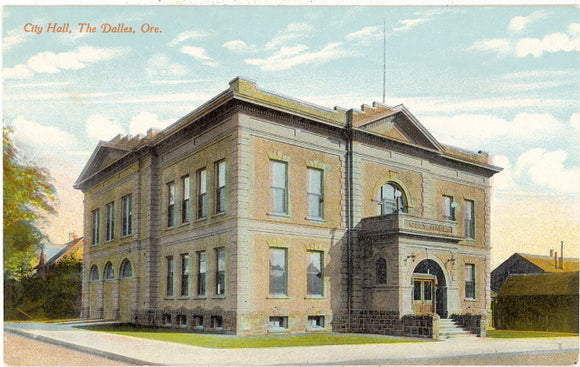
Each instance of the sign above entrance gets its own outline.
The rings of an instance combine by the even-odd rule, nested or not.
[[[395,214],[366,218],[361,221],[362,225],[362,230],[366,233],[362,236],[369,236],[373,237],[380,236],[389,236],[393,234],[403,234],[449,240],[455,242],[461,240],[457,236],[457,229],[456,224],[442,221],[417,217],[409,215],[405,213],[397,213]]]
[[[453,227],[449,225],[435,224],[416,221],[406,220],[405,221],[406,226],[410,228],[424,231],[448,234],[453,235]]]

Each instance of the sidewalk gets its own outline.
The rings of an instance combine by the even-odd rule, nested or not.
[[[4,330],[50,343],[124,362],[140,365],[191,365],[248,366],[271,365],[346,364],[352,365],[367,364],[371,361],[416,362],[422,359],[432,359],[450,357],[461,357],[485,354],[520,353],[533,353],[565,350],[578,352],[579,342],[578,337],[558,338],[501,339],[475,338],[460,338],[443,341],[419,343],[353,345],[244,349],[213,349],[91,331],[75,328],[73,324],[9,323],[4,323]]]

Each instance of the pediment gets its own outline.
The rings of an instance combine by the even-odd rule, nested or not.
[[[357,129],[381,136],[385,138],[403,143],[420,147],[431,150],[444,151],[443,147],[426,129],[402,104],[395,107],[389,108],[380,106],[369,109],[368,107],[360,114],[356,118],[353,125]]]
[[[78,187],[82,182],[116,161],[129,152],[129,149],[125,149],[114,146],[112,144],[105,142],[100,142],[95,149],[76,182],[74,187]]]

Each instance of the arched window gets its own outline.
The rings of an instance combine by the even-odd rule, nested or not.
[[[109,262],[105,265],[104,272],[104,279],[107,280],[113,280],[114,278],[114,270],[111,263]]]
[[[385,215],[395,213],[407,213],[408,209],[407,199],[402,189],[397,185],[393,183],[386,183],[381,186],[379,193],[379,203],[381,207],[381,215]]]
[[[91,268],[89,278],[90,281],[95,282],[99,280],[99,276],[98,267],[95,265],[94,264]]]
[[[133,275],[132,265],[128,259],[124,259],[121,265],[120,271],[120,275],[122,279],[127,279],[132,277]]]
[[[386,284],[387,280],[386,261],[384,258],[381,257],[375,261],[375,278],[376,284]]]

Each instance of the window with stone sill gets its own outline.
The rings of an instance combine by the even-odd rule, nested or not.
[[[288,191],[288,166],[286,162],[274,161],[270,161],[271,177],[271,187],[273,207],[273,215],[288,215],[289,212],[288,207],[289,198]]]
[[[115,276],[114,274],[114,270],[112,265],[111,262],[107,262],[107,263],[104,268],[104,273],[103,278],[106,280],[114,280]]]
[[[288,329],[288,317],[286,316],[272,316],[270,317],[269,318],[269,325],[271,329],[276,330],[284,330]]]
[[[168,183],[167,184],[167,227],[170,228],[174,226],[174,220],[175,198],[175,186],[174,182],[170,182]]]
[[[311,316],[308,316],[307,322],[310,329],[323,329],[325,326],[325,319],[323,315],[315,315]]]
[[[121,275],[121,279],[129,279],[133,277],[133,271],[131,263],[128,259],[124,259],[121,265],[120,272]]]
[[[465,237],[469,239],[475,239],[475,219],[474,202],[471,200],[465,200]]]
[[[115,224],[114,226],[115,216],[115,206],[114,202],[111,202],[106,205],[106,225],[105,229],[106,241],[109,242],[113,240],[114,238],[114,230]]]
[[[101,229],[100,228],[101,224],[100,209],[96,209],[92,211],[91,216],[92,227],[91,238],[91,244],[94,245],[98,245],[100,241],[100,233]]]
[[[403,190],[396,184],[392,182],[390,182],[382,185],[379,191],[378,199],[380,207],[381,215],[386,215],[396,213],[408,213],[408,205],[407,198]]]
[[[387,267],[386,260],[381,257],[376,260],[375,265],[375,283],[381,285],[386,284],[387,282]]]
[[[455,221],[456,219],[456,213],[455,213],[457,205],[454,201],[454,200],[453,196],[445,195],[443,195],[443,201],[444,211],[443,215],[444,219],[451,221]]]
[[[287,249],[283,248],[270,248],[269,271],[269,293],[270,297],[283,297],[287,296],[288,284],[288,273],[287,268],[288,264],[287,259]]]

